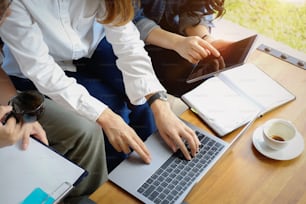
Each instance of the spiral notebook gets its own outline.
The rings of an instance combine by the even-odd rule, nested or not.
[[[215,76],[208,79],[192,90],[186,93],[182,96],[182,100],[207,124],[220,136],[223,136],[229,133],[245,124],[250,120],[251,116],[259,112],[263,114],[269,111],[295,99],[295,96],[284,87],[269,76],[255,65],[250,63],[246,63],[235,68],[221,72]]]
[[[1,188],[0,193],[0,203],[13,204],[47,203],[51,204],[56,203],[64,197],[87,175],[87,171],[77,165],[45,145],[33,138],[30,138],[30,143],[27,150],[21,150],[20,143],[11,146],[0,148],[0,160],[1,164],[0,173],[0,184]]]

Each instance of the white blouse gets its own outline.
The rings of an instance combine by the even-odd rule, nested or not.
[[[31,79],[40,92],[48,96],[57,102],[75,111],[91,120],[95,121],[107,106],[90,95],[86,89],[72,78],[66,76],[63,70],[76,71],[75,67],[71,61],[85,57],[90,57],[101,40],[104,36],[112,44],[115,54],[118,58],[117,65],[122,72],[127,95],[133,104],[142,104],[146,101],[144,97],[146,95],[164,89],[155,76],[150,59],[144,48],[144,43],[140,39],[138,30],[132,22],[122,26],[102,25],[96,22],[97,18],[101,19],[104,15],[105,8],[101,0],[20,0],[14,1],[11,5],[11,14],[0,27],[0,35],[5,44],[4,52],[5,56],[3,67],[8,74]]]

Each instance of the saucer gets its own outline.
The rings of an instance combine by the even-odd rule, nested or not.
[[[252,139],[253,140],[253,144],[258,151],[265,156],[272,159],[279,160],[288,160],[293,159],[300,155],[303,152],[304,148],[304,141],[302,136],[298,131],[296,137],[286,146],[283,149],[279,150],[274,150],[266,145],[264,142],[263,133],[263,127],[261,126],[254,131]]]

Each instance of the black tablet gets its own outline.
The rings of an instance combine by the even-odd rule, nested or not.
[[[206,79],[214,75],[219,72],[230,69],[245,63],[250,50],[252,47],[258,35],[254,35],[235,42],[223,48],[219,49],[221,56],[218,58],[214,56],[210,56],[201,61],[196,65],[194,67],[191,72],[187,78],[187,83],[192,83],[201,80]]]

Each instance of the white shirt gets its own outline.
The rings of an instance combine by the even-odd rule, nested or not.
[[[4,49],[5,53],[5,57],[3,67],[9,75],[22,76],[31,79],[39,91],[61,104],[72,109],[91,120],[95,121],[107,106],[90,95],[85,88],[73,79],[66,76],[63,70],[76,71],[72,60],[91,56],[101,39],[106,36],[107,40],[112,44],[115,54],[118,58],[117,65],[122,72],[127,95],[133,104],[142,104],[146,101],[144,97],[146,95],[164,89],[155,76],[150,59],[147,53],[144,49],[144,44],[139,38],[139,33],[136,27],[131,23],[119,27],[108,25],[102,25],[96,22],[97,18],[103,17],[105,8],[100,0],[20,0],[13,2],[10,6],[12,13],[0,27],[0,34],[7,47]]]

